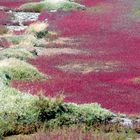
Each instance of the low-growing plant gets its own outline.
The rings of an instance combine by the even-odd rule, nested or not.
[[[10,41],[12,44],[17,45],[18,44],[22,41],[26,39],[26,36],[22,35],[17,35],[19,36],[12,36],[7,38],[9,42]]]
[[[7,30],[6,26],[0,25],[0,35],[8,33],[8,28]]]
[[[34,45],[35,44],[37,40],[35,36],[33,35],[27,34],[23,34],[25,35],[21,35],[10,37],[8,37],[8,41],[10,41],[13,45],[17,45],[22,44],[26,42],[25,46],[26,44],[29,45]]]
[[[27,63],[21,60],[20,60],[13,58],[8,58],[10,59],[5,59],[0,61],[0,72],[4,75],[6,75],[8,80],[31,80],[44,79],[45,77],[44,75],[37,70],[37,68],[36,68],[30,64]]]
[[[63,97],[64,96],[60,96],[56,98],[50,98],[42,96],[33,96],[27,93],[22,93],[18,91],[15,89],[8,87],[2,87],[0,91],[0,117],[1,115],[0,122],[0,129],[2,129],[1,134],[2,135],[4,136],[12,134],[23,134],[21,133],[27,134],[35,132],[40,129],[40,131],[43,127],[45,131],[46,129],[50,128],[51,129],[55,127],[61,127],[65,125],[69,126],[75,124],[84,124],[88,126],[91,122],[96,124],[100,120],[104,121],[105,120],[109,118],[113,117],[113,113],[112,113],[105,109],[102,109],[99,105],[95,104],[89,105],[91,104],[81,105],[65,103],[64,104]],[[8,124],[8,127],[5,126]]]
[[[21,93],[15,89],[9,87],[5,87],[0,89],[0,117],[1,115],[0,123],[3,123],[1,124],[0,125],[0,129],[3,130],[3,135],[14,134],[29,132],[25,129],[31,125],[34,127],[32,128],[36,127],[37,119],[37,114],[38,110],[37,109],[34,105],[37,99],[37,97],[35,97],[29,94],[25,94]],[[9,127],[6,127],[8,123]]]
[[[73,2],[66,0],[57,1],[47,0],[43,0],[45,1],[30,3],[28,3],[21,5],[20,9],[24,11],[29,11],[40,12],[44,10],[50,10],[48,11],[53,10],[59,10],[59,9],[63,10],[67,10],[80,9],[85,9],[85,6],[83,5],[81,5],[75,2]]]
[[[140,15],[140,9],[138,8],[134,8],[131,10],[131,14],[137,17],[139,17]]]
[[[0,59],[11,58],[15,58],[19,59],[24,60],[27,58],[33,58],[34,56],[34,54],[30,52],[25,48],[17,46],[9,48],[8,48],[1,51],[0,52]]]

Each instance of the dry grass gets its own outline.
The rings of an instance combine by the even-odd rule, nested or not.
[[[118,68],[119,63],[117,62],[113,62],[109,61],[105,62],[100,62],[100,61],[98,62],[94,61],[96,62],[88,63],[86,63],[82,62],[84,63],[80,62],[82,63],[77,62],[79,63],[73,62],[67,64],[61,65],[56,66],[58,67],[58,68],[64,71],[72,72],[76,72],[84,74],[92,72],[98,72],[103,71],[108,72],[116,70],[117,66]]]
[[[128,131],[128,133],[122,132],[115,132],[117,131],[106,133],[102,131],[98,130],[94,131],[96,130],[92,130],[94,129],[87,130],[87,128],[83,126],[73,126],[71,127],[65,127],[55,130],[49,130],[46,132],[39,132],[35,134],[29,135],[22,135],[14,136],[6,138],[4,139],[7,140],[138,140],[138,136],[133,132],[132,131]]]
[[[46,32],[44,31],[48,30],[48,26],[49,26],[47,22],[35,22],[37,23],[33,23],[28,27],[26,32],[29,33],[33,33]]]
[[[132,79],[132,82],[136,84],[140,84],[140,77],[136,77]]]

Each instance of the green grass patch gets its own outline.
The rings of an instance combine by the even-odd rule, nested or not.
[[[44,10],[50,10],[48,11],[53,10],[61,10],[59,9],[63,10],[68,11],[66,10],[81,9],[85,9],[85,6],[83,5],[81,5],[77,3],[68,1],[69,0],[63,0],[62,2],[62,0],[58,2],[55,2],[51,0],[45,0],[45,1],[30,3],[23,4],[20,8],[21,10],[25,11],[29,11],[40,12]]]
[[[1,73],[7,77],[7,80],[10,80],[8,81],[13,80],[35,80],[44,79],[45,76],[36,69],[38,68],[36,68],[30,64],[27,63],[23,61],[13,58],[8,58],[10,59],[5,59],[0,61],[0,73]]]
[[[14,45],[19,45],[19,44],[24,42],[29,43],[32,45],[34,45],[37,41],[36,37],[34,35],[28,34],[23,34],[25,35],[12,36],[7,38],[7,40],[13,44]]]
[[[140,9],[138,8],[134,8],[131,10],[131,14],[136,17],[140,17]]]
[[[17,46],[15,47],[13,47],[5,49],[1,51],[0,52],[0,59],[11,58],[15,58],[19,59],[24,60],[27,58],[33,58],[34,56],[34,54],[30,52],[25,48]]]
[[[7,38],[9,42],[10,41],[12,44],[16,45],[20,43],[21,41],[26,40],[26,36],[24,35],[20,35],[16,36],[12,36]]]

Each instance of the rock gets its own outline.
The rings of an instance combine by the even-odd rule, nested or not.
[[[11,26],[7,26],[7,29],[11,31],[15,30],[13,31],[19,31],[24,30],[28,27],[26,26],[19,26],[9,25]]]
[[[122,118],[120,124],[124,126],[125,127],[133,127],[133,123],[131,119],[126,118]]]
[[[115,117],[112,121],[111,119],[111,123],[115,124],[116,123],[121,125],[127,128],[132,127],[133,127],[133,121],[131,119],[125,118]]]
[[[14,22],[18,22],[20,24],[18,25],[23,25],[23,22],[32,22],[37,20],[39,15],[40,15],[40,13],[26,12],[13,12],[13,20]]]

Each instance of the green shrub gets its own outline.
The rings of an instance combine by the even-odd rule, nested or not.
[[[28,124],[29,125],[34,124],[32,123],[36,124],[37,120],[38,113],[37,115],[38,110],[37,110],[36,106],[34,106],[37,99],[38,98],[29,94],[24,94],[12,88],[6,87],[0,90],[0,125],[0,129],[4,131],[3,134],[4,135],[8,134],[9,133],[14,133],[16,134],[20,132],[22,133],[20,129],[18,128],[23,128],[18,126],[23,126]],[[7,126],[8,123],[8,128]]]
[[[56,98],[49,98],[42,96],[33,96],[29,94],[22,93],[18,91],[15,89],[8,87],[3,87],[5,88],[1,88],[0,93],[0,127],[1,131],[1,135],[15,134],[28,133],[32,133],[43,127],[46,128],[52,128],[61,126],[65,125],[80,124],[84,123],[84,124],[88,125],[91,123],[95,123],[101,120],[103,121],[114,116],[114,114],[105,109],[102,109],[99,105],[95,104],[89,105],[91,104],[81,105],[64,103],[62,97]]]
[[[49,121],[47,125],[51,127],[56,126],[68,125],[75,124],[85,124],[89,126],[95,123],[101,123],[112,118],[114,115],[114,114],[107,110],[100,107],[100,105],[96,104],[86,104],[80,105],[68,103],[66,104],[62,104],[64,105],[60,108],[63,110],[63,113],[58,113],[56,118]]]

